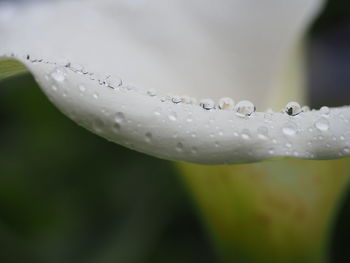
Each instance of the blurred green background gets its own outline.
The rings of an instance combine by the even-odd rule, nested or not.
[[[217,262],[217,258],[198,217],[190,196],[177,173],[173,163],[149,157],[108,142],[77,126],[52,106],[29,75],[19,77],[0,82],[0,262],[100,262],[146,263],[151,262]],[[330,0],[325,11],[312,29],[308,48],[309,90],[309,100],[312,107],[323,105],[333,106],[349,104],[350,66],[350,9],[346,0]],[[350,238],[350,195],[342,207],[332,241],[332,262],[350,262],[349,244]]]

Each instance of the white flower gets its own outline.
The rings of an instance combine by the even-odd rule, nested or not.
[[[322,4],[319,0],[296,0],[292,1],[270,0],[221,0],[217,1],[201,0],[174,0],[170,1],[154,0],[87,0],[83,1],[61,1],[37,2],[30,5],[9,3],[0,5],[0,56],[21,61],[30,70],[45,93],[60,110],[79,124],[99,135],[124,146],[161,158],[208,164],[251,162],[278,157],[291,157],[315,159],[339,158],[350,154],[350,108],[345,107],[303,112],[296,103],[289,104],[284,112],[263,112],[281,97],[288,93],[290,101],[298,99],[302,93],[302,85],[288,86],[281,79],[288,63],[307,26]]]

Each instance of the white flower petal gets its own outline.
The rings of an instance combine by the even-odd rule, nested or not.
[[[99,135],[124,146],[162,158],[209,164],[250,162],[279,157],[325,159],[342,157],[350,154],[349,107],[318,111],[303,112],[295,116],[282,113],[267,113],[257,112],[245,117],[239,116],[232,111],[215,109],[205,110],[186,96],[173,101],[164,96],[167,91],[180,94],[209,96],[211,92],[216,92],[213,98],[228,95],[220,93],[232,90],[238,94],[254,94],[260,97],[257,104],[263,105],[264,98],[268,95],[267,88],[274,78],[312,12],[319,1],[299,1],[287,2],[270,0],[268,8],[259,1],[220,1],[221,7],[211,7],[209,1],[200,2],[193,0],[167,3],[160,1],[138,1],[130,6],[130,1],[105,1],[109,5],[101,7],[94,0],[82,7],[80,2],[69,2],[39,6],[17,10],[14,20],[0,22],[0,32],[5,40],[0,46],[0,53],[13,52],[17,54],[15,58],[26,64],[52,102],[64,113],[81,125]],[[120,81],[117,73],[136,84],[136,88]],[[240,71],[239,74],[230,74],[232,69]],[[230,59],[230,49],[237,59]],[[111,71],[112,77],[100,75]],[[206,50],[208,57],[200,57]]]

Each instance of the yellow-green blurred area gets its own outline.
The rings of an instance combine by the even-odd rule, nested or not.
[[[174,163],[147,156],[106,141],[78,126],[58,111],[42,93],[29,74],[0,81],[0,262],[65,263],[85,262],[90,263],[179,263],[195,262],[208,263],[219,262],[219,258],[201,219],[202,213],[197,213],[199,209]],[[312,106],[326,105],[331,106],[350,104],[350,9],[346,0],[330,1],[325,12],[312,31],[308,58],[310,77],[309,99]],[[348,193],[344,202],[338,204],[340,209],[331,239],[331,262],[350,262],[349,244],[350,236],[350,198]],[[286,171],[282,161],[275,161],[277,170],[283,175]],[[254,169],[258,169],[263,164],[256,164]],[[261,221],[267,220],[262,214]]]

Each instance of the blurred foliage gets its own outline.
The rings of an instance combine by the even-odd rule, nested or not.
[[[7,262],[97,262],[121,262],[125,263],[152,262],[215,262],[214,257],[192,209],[187,196],[171,163],[141,154],[108,142],[79,127],[55,109],[43,94],[28,74],[21,77],[0,82],[0,262]]]

